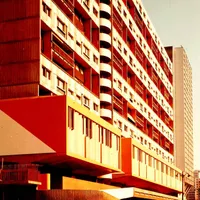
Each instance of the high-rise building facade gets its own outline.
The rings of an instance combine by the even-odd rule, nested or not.
[[[116,0],[110,1],[100,0],[53,0],[8,0],[0,2],[0,73],[0,125],[1,131],[0,140],[2,165],[0,185],[20,184],[27,185],[39,185],[38,190],[49,191],[48,195],[54,195],[54,189],[59,189],[67,195],[87,197],[91,200],[91,195],[97,195],[95,199],[108,199],[106,193],[119,199],[133,197],[155,199],[177,199],[177,194],[182,192],[182,171],[174,165],[173,100],[173,71],[172,64],[140,0]],[[0,194],[6,196],[15,195],[16,191],[12,193],[5,191]]]
[[[174,123],[175,147],[176,151],[175,154],[175,160],[176,166],[180,168],[183,172],[185,183],[185,189],[186,195],[193,184],[194,186],[194,178],[193,174],[194,168],[193,163],[194,165],[193,148],[193,106],[192,73],[192,69],[189,60],[185,51],[183,47],[166,47],[167,50],[171,58],[173,63],[174,75]]]
[[[189,191],[187,198],[189,200],[200,200],[200,172],[199,170],[195,170],[194,173],[194,184]]]

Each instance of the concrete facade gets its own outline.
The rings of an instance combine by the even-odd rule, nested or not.
[[[4,27],[4,31],[0,31],[0,113],[1,143],[0,156],[2,160],[1,180],[0,185],[25,184],[38,185],[37,190],[46,190],[45,197],[50,193],[56,195],[53,190],[59,190],[66,195],[71,193],[88,198],[90,192],[84,192],[88,190],[95,190],[94,196],[104,196],[107,200],[109,195],[119,199],[128,198],[167,199],[176,200],[182,189],[182,171],[175,164],[174,122],[173,99],[173,68],[172,63],[153,26],[141,1],[137,0],[116,0],[110,1],[100,0],[53,0],[9,0],[0,2],[0,27]],[[80,194],[75,190],[80,189]],[[32,165],[36,165],[33,170]],[[108,194],[104,195],[101,191]]]
[[[193,101],[192,78],[192,68],[190,64],[186,53],[183,47],[167,47],[166,49],[172,60],[174,69],[174,115],[175,117],[174,122],[175,144],[175,160],[176,166],[180,168],[183,172],[184,182],[185,180],[185,185],[184,192],[187,194],[190,190],[191,186],[194,186],[194,177],[193,172],[194,168],[193,141]]]

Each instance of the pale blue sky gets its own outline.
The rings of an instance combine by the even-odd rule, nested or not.
[[[200,102],[200,92],[198,88],[200,85],[200,0],[142,0],[144,6],[164,46],[183,46],[187,53],[192,67],[193,73],[193,99],[194,137],[194,169],[200,169]]]

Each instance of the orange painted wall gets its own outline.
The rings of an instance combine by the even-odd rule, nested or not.
[[[132,147],[131,138],[122,138],[121,142],[122,146],[121,151],[122,149],[122,171],[126,173],[127,174],[132,174],[132,152],[131,152],[132,150],[131,145]]]

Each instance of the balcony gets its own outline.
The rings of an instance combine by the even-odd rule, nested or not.
[[[104,43],[104,47],[105,46],[109,48],[111,45],[111,36],[105,33],[100,33],[100,39],[101,43]]]
[[[110,33],[111,29],[111,24],[110,20],[104,18],[100,18],[100,25],[103,31],[104,29],[104,32],[109,33]]]
[[[138,126],[143,128],[144,126],[144,119],[141,119],[144,117],[139,117],[141,116],[136,115],[136,121],[137,125],[140,125]]]
[[[134,18],[135,22],[140,30],[141,34],[143,31],[143,23],[141,19],[139,18],[139,14],[135,13],[135,14]]]
[[[111,99],[111,95],[110,94],[102,93],[100,95],[100,100],[104,102],[110,103],[111,105],[112,100]]]
[[[111,14],[111,7],[108,5],[104,3],[100,3],[100,11],[104,13],[106,13],[107,17],[110,18]]]
[[[158,112],[159,110],[158,103],[154,100],[153,103],[153,110],[156,114],[160,113]]]
[[[0,184],[34,184],[38,185],[40,184],[39,179],[39,174],[38,167],[35,165],[8,165],[3,167],[3,170],[0,171]]]
[[[139,61],[142,66],[143,66],[143,54],[139,46],[137,44],[135,50],[135,55],[136,57]]]
[[[59,1],[61,0],[55,0],[55,2],[63,11],[63,12],[69,16],[73,14],[72,13],[74,12],[74,9],[73,0],[65,0]]]
[[[152,75],[152,79],[155,85],[158,87],[159,83],[159,81],[158,77],[153,70]]]
[[[101,59],[104,59],[104,61],[109,62],[111,59],[111,51],[109,49],[105,48],[100,48],[100,53]]]
[[[114,53],[113,55],[113,63],[116,70],[121,74],[122,74],[123,66],[122,61],[119,59],[118,58]]]
[[[158,60],[158,58],[159,52],[154,42],[152,40],[152,44],[151,48],[154,55]]]
[[[101,117],[111,118],[110,119],[112,118],[112,111],[110,109],[102,108],[101,107],[100,113]]]
[[[141,97],[143,98],[143,94],[144,90],[142,85],[136,81],[135,88],[135,90],[140,96]]]
[[[71,69],[74,67],[74,61],[72,57],[69,57],[71,56],[67,54],[64,50],[54,43],[52,43],[53,58],[53,62],[54,61],[60,66],[66,70]]]
[[[111,88],[111,81],[109,79],[105,78],[100,78],[100,86],[107,87],[107,88]]]
[[[118,97],[114,95],[113,98],[113,102],[115,105],[115,107],[116,105],[118,109],[123,110],[123,101],[121,101]]]
[[[114,12],[113,15],[113,24],[116,29],[121,36],[123,26],[123,22],[119,16],[117,16],[119,15]]]
[[[103,71],[108,73],[111,74],[111,68],[110,64],[105,63],[101,63],[100,66],[100,71]]]

